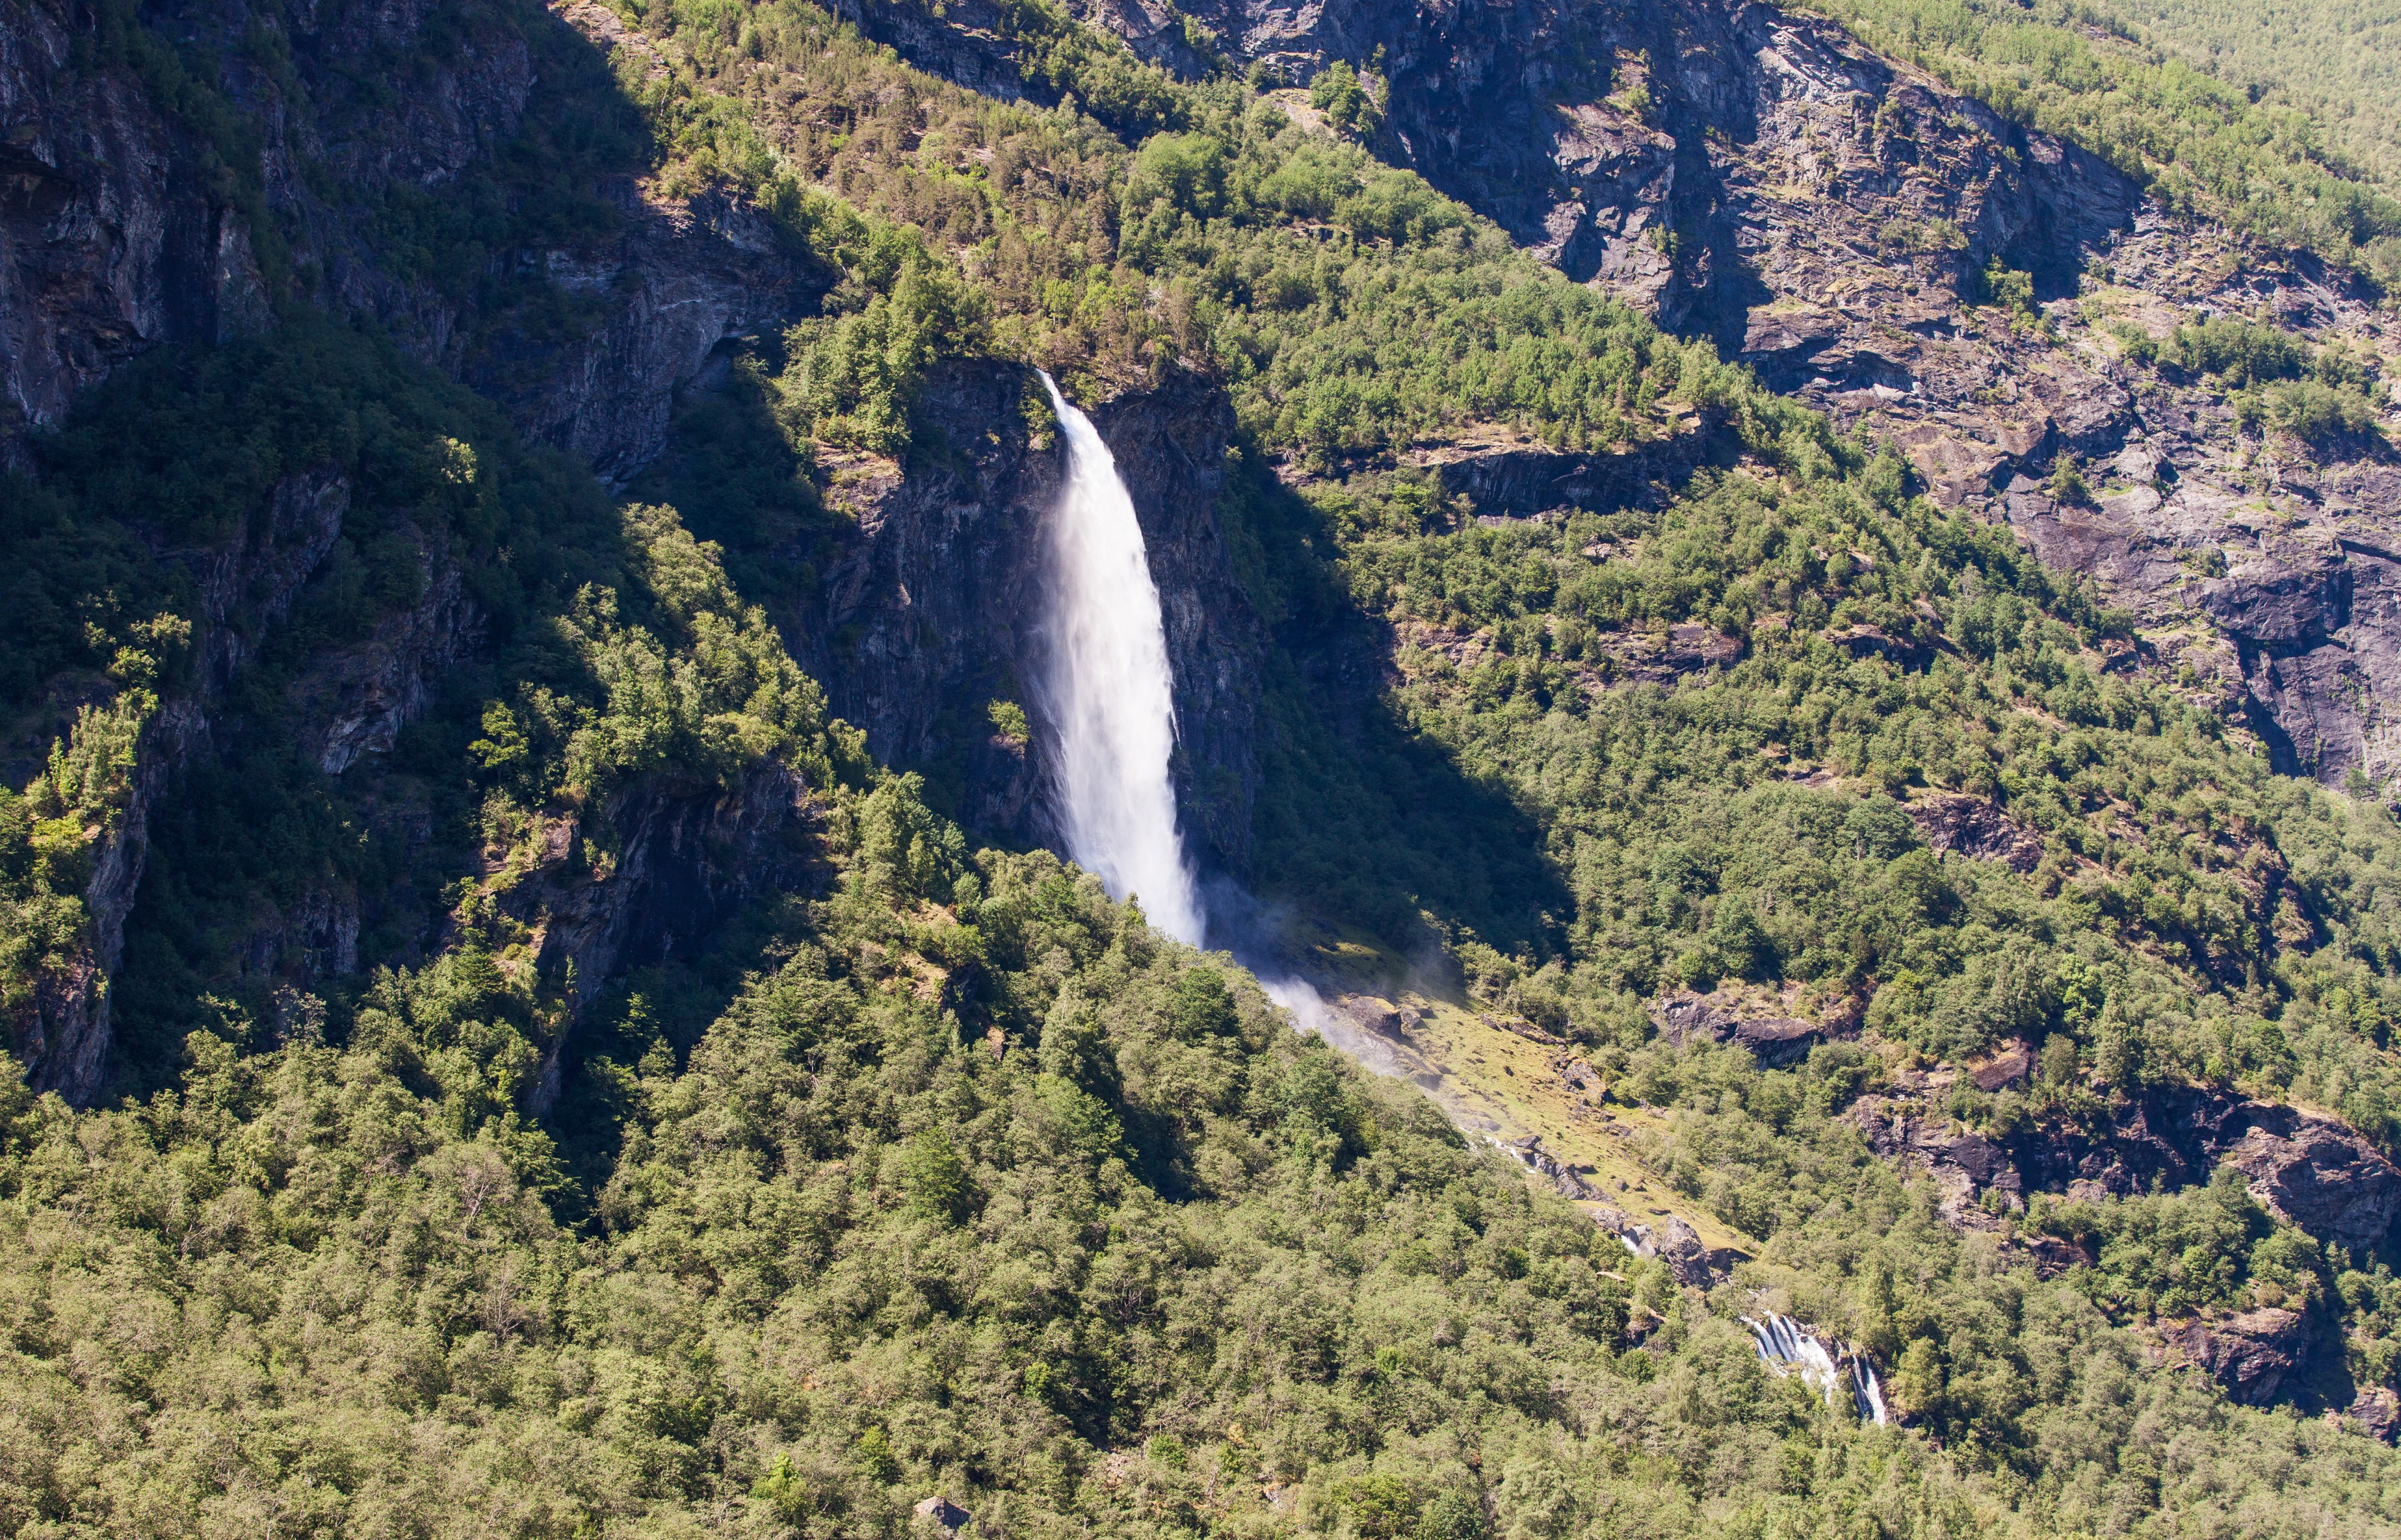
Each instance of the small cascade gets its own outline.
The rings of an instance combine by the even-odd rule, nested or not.
[[[1176,738],[1173,680],[1159,596],[1133,504],[1107,446],[1087,416],[1066,401],[1047,373],[1042,374],[1066,447],[1064,484],[1050,530],[1055,577],[1050,592],[1049,668],[1042,685],[1048,713],[1058,732],[1059,823],[1068,856],[1097,876],[1114,897],[1136,896],[1152,926],[1193,946],[1201,944],[1205,922],[1198,887],[1181,844],[1170,760]]]
[[[1761,1358],[1777,1375],[1799,1373],[1804,1383],[1822,1396],[1830,1406],[1840,1407],[1846,1396],[1859,1420],[1886,1426],[1888,1419],[1879,1383],[1866,1357],[1835,1342],[1831,1348],[1813,1332],[1789,1317],[1770,1313],[1762,1320],[1748,1316],[1739,1317],[1754,1337]]]

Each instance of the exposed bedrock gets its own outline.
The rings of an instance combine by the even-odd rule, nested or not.
[[[2090,1125],[2040,1117],[1998,1138],[1958,1128],[1914,1097],[1864,1097],[1846,1114],[1881,1155],[1924,1170],[1942,1188],[1945,1215],[1973,1228],[1988,1221],[1979,1206],[1990,1191],[2015,1207],[2033,1191],[2076,1197],[2131,1196],[2162,1188],[2173,1191],[2207,1181],[2221,1164],[2233,1167],[2263,1207],[2320,1239],[2364,1256],[2384,1246],[2401,1211],[2401,1169],[2353,1129],[2336,1119],[2285,1106],[2239,1098],[2203,1087],[2158,1087],[2139,1097],[2114,1097],[2104,1115]],[[2019,1055],[2012,1073],[2024,1075],[2028,1057]]]
[[[2231,1401],[2249,1406],[2269,1406],[2292,1383],[2316,1342],[2311,1317],[2287,1308],[2261,1307],[2220,1317],[2188,1320],[2162,1329],[2161,1339],[2183,1357],[2219,1383]]]
[[[1025,842],[1049,841],[1042,724],[1022,743],[999,730],[986,711],[994,700],[1037,709],[1048,560],[1043,532],[1061,486],[1056,436],[1030,429],[1019,406],[1033,376],[1020,366],[994,362],[945,365],[927,381],[916,417],[938,442],[921,443],[906,468],[883,460],[837,464],[829,496],[856,519],[821,587],[820,609],[778,617],[798,657],[826,684],[838,713],[866,729],[871,752],[903,768],[927,769],[972,835]],[[1205,865],[1239,874],[1248,867],[1252,805],[1259,776],[1255,732],[1266,634],[1235,578],[1216,510],[1233,418],[1222,391],[1189,376],[1173,376],[1155,390],[1127,391],[1088,408],[1132,496],[1160,600],[1174,680],[1179,741],[1173,765],[1185,835]]]
[[[126,927],[148,865],[153,812],[185,770],[219,748],[221,701],[320,574],[351,511],[351,485],[329,467],[287,475],[227,539],[211,546],[159,549],[160,559],[189,570],[195,586],[191,680],[170,694],[142,731],[127,803],[93,849],[93,872],[82,893],[90,923],[72,963],[40,982],[32,1012],[9,1024],[11,1045],[34,1086],[81,1103],[97,1091],[104,1075],[111,1035],[109,982],[121,962]],[[388,749],[398,730],[428,705],[443,674],[482,639],[483,620],[448,552],[425,551],[422,591],[414,603],[383,617],[365,640],[312,661],[291,685],[295,724],[308,752],[334,773],[366,753]],[[355,894],[310,892],[283,913],[266,915],[234,962],[237,969],[287,973],[348,972],[357,967],[358,901]],[[75,699],[68,698],[60,721],[34,724],[34,736],[14,747],[37,751],[71,726]],[[7,772],[21,784],[35,766],[12,760]]]
[[[744,904],[775,893],[821,893],[826,881],[816,820],[805,785],[790,769],[771,763],[753,770],[730,787],[676,776],[650,776],[611,795],[594,822],[608,830],[614,859],[593,861],[583,821],[570,815],[544,827],[541,865],[503,898],[503,907],[534,929],[536,951],[545,974],[563,977],[570,964],[581,989],[580,1006],[625,971],[695,954]],[[567,1032],[548,1043],[531,1101],[537,1115],[546,1112],[557,1095]]]
[[[1939,501],[2009,521],[2050,565],[2089,574],[2141,620],[2156,671],[2259,738],[2279,769],[2340,784],[2355,768],[2380,782],[2400,770],[2401,610],[2389,552],[2401,551],[2401,472],[2363,443],[2304,447],[2241,434],[2219,391],[2133,364],[2085,308],[2158,337],[2194,316],[2263,316],[2310,335],[2390,353],[2389,321],[2353,281],[2305,255],[2244,249],[2220,230],[2172,216],[2105,162],[1956,95],[1919,70],[1872,55],[1833,22],[1749,0],[1681,0],[1640,8],[1357,0],[1206,0],[1188,8],[1227,51],[1299,86],[1333,59],[1380,62],[1390,91],[1378,149],[1495,220],[1530,252],[1754,365],[1768,382],[1898,443]],[[907,4],[876,8],[868,19],[913,59],[975,85],[1017,89],[969,3],[935,15]],[[1179,13],[1136,0],[1087,0],[1078,11],[1169,69],[1199,68]],[[1984,303],[1981,276],[1992,260],[2030,274],[2043,325]],[[2092,500],[2057,505],[2040,484],[2063,453],[2086,461]],[[1525,512],[1516,491],[1469,486],[1489,511]]]
[[[597,71],[596,45],[559,13],[446,15],[438,50],[425,46],[433,0],[373,7],[304,6],[270,16],[195,0],[144,20],[221,56],[226,97],[257,129],[264,149],[254,204],[233,178],[209,173],[210,147],[149,96],[130,65],[78,63],[98,53],[92,11],[35,0],[0,30],[0,462],[21,461],[21,433],[58,421],[76,394],[130,357],[164,343],[221,340],[272,325],[274,289],[381,323],[412,352],[505,403],[527,436],[575,452],[619,483],[660,451],[674,389],[695,375],[721,339],[811,308],[828,278],[749,208],[719,197],[675,202],[648,198],[627,169],[593,188],[618,211],[611,225],[565,244],[482,252],[486,277],[513,284],[443,285],[408,270],[377,223],[411,200],[443,199],[514,137],[528,112],[577,110],[542,97],[544,68],[563,76],[580,54]],[[269,214],[281,260],[262,260],[245,209]],[[399,57],[416,61],[407,90],[364,89]],[[273,52],[291,61],[285,82],[256,62]],[[253,27],[276,33],[277,49],[244,42]]]

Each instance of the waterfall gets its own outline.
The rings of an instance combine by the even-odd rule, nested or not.
[[[1835,1342],[1831,1348],[1807,1328],[1788,1317],[1769,1312],[1763,1321],[1746,1315],[1737,1317],[1752,1332],[1761,1359],[1777,1375],[1798,1372],[1805,1384],[1824,1397],[1830,1406],[1840,1406],[1846,1398],[1860,1421],[1886,1426],[1888,1415],[1876,1376],[1864,1356]]]
[[[1200,946],[1205,925],[1198,889],[1181,844],[1169,760],[1175,740],[1173,682],[1159,601],[1134,508],[1109,450],[1091,424],[1042,373],[1066,446],[1064,484],[1050,530],[1055,575],[1050,596],[1048,669],[1042,686],[1047,711],[1058,733],[1059,823],[1069,857],[1097,876],[1113,897],[1138,896],[1150,924],[1184,942]]]

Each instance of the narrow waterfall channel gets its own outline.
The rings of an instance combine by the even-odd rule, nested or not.
[[[1205,919],[1195,878],[1182,847],[1169,760],[1176,739],[1173,680],[1160,605],[1134,507],[1109,449],[1091,422],[1041,374],[1066,442],[1065,481],[1050,531],[1055,575],[1047,619],[1050,647],[1044,699],[1059,732],[1060,828],[1070,857],[1098,877],[1113,897],[1137,896],[1151,925],[1190,945],[1202,944]]]

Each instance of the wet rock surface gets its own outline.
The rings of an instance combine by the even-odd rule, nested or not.
[[[834,463],[827,499],[853,517],[823,580],[821,607],[776,617],[797,659],[825,684],[838,714],[866,729],[871,753],[905,768],[929,768],[956,787],[956,813],[974,838],[1044,841],[1045,732],[1023,743],[997,735],[983,709],[991,700],[1013,701],[1039,716],[1046,639],[1042,629],[1046,526],[1060,487],[1059,447],[1028,432],[1019,403],[1034,376],[1017,365],[944,365],[926,384],[918,414],[944,441],[906,467],[863,457]],[[1252,804],[1259,778],[1255,728],[1267,635],[1236,581],[1214,510],[1233,423],[1223,393],[1187,376],[1152,391],[1125,393],[1088,408],[1133,497],[1161,607],[1174,680],[1179,740],[1172,765],[1186,838],[1211,866],[1240,873],[1248,865]]]
[[[1680,1283],[1707,1288],[1722,1269],[1714,1267],[1712,1257],[1696,1231],[1685,1220],[1670,1214],[1638,1221],[1616,1208],[1603,1206],[1592,1210],[1596,1222],[1616,1234],[1634,1255],[1664,1261]]]
[[[2075,147],[2005,120],[1914,69],[1869,54],[1833,22],[1744,0],[1603,10],[1547,3],[1498,10],[1380,1],[1214,0],[1190,10],[1231,55],[1299,85],[1332,60],[1382,58],[1390,105],[1377,149],[1495,220],[1530,252],[1755,366],[1766,381],[1900,445],[1937,500],[2010,524],[2049,565],[2091,575],[2145,627],[2145,662],[2262,743],[2279,770],[2339,784],[2354,767],[2377,781],[2401,770],[2401,731],[2387,714],[2401,689],[2401,471],[2373,442],[2304,446],[2241,432],[2221,389],[2131,363],[2107,324],[2131,324],[2157,338],[2191,318],[2260,316],[2309,336],[2389,353],[2391,323],[2354,283],[2307,256],[2249,248],[2148,201],[2116,170]],[[962,78],[1006,70],[962,28],[894,7],[892,39],[914,59]],[[1094,0],[1078,10],[1169,68],[1194,70],[1180,34],[1144,8]],[[1987,304],[1982,277],[1994,260],[2031,276],[2033,309]],[[2079,456],[2096,484],[2089,499],[2061,504],[2042,484],[2060,455]],[[1522,511],[1530,488],[1460,478],[1458,487],[1496,511]]]

